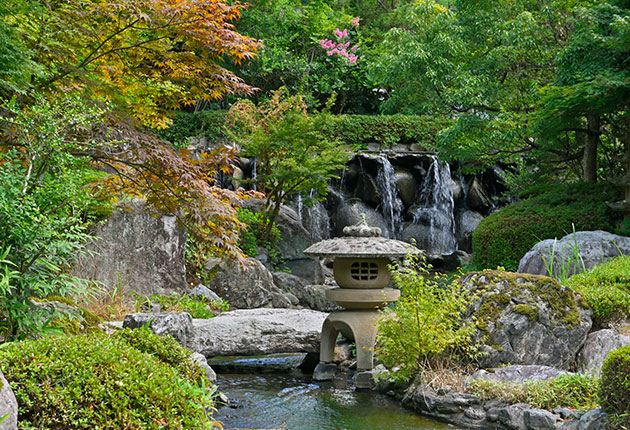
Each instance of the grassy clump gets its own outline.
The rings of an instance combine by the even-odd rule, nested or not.
[[[614,201],[618,199],[619,189],[608,184],[556,184],[552,190],[506,207],[484,219],[473,233],[473,251],[476,267],[493,268],[500,266],[513,271],[517,269],[520,260],[537,242],[547,239],[560,238],[572,232],[574,226],[576,231],[589,230],[600,230],[613,231],[619,216],[606,206],[606,201]]]
[[[188,312],[193,318],[204,319],[213,318],[218,311],[228,311],[229,305],[226,300],[216,301],[208,300],[202,297],[191,297],[187,295],[181,295],[176,293],[168,296],[155,294],[149,298],[133,292],[131,295],[135,300],[136,313],[140,311],[142,305],[152,303],[158,304],[163,312]]]
[[[566,281],[566,285],[581,295],[593,311],[594,324],[601,327],[612,321],[630,317],[630,255],[616,258],[597,266],[586,272],[573,276]]]
[[[475,380],[469,383],[469,391],[485,400],[499,398],[510,404],[521,403],[527,403],[535,408],[550,409],[561,407],[584,409],[592,409],[597,407],[598,378],[576,374],[570,375],[566,374],[546,381],[526,380],[523,384],[513,383],[503,383],[487,380]]]
[[[216,425],[209,415],[211,405],[210,392],[194,375],[168,364],[173,357],[182,355],[181,348],[176,343],[165,345],[165,339],[139,329],[137,334],[126,331],[113,335],[98,333],[75,336],[56,336],[7,344],[0,352],[0,365],[16,396],[20,406],[18,419],[22,428],[55,429],[210,429]],[[174,352],[161,351],[168,356],[152,354],[165,346],[178,350]]]
[[[613,351],[609,355],[605,361],[602,368],[600,390],[601,403],[603,408],[609,413],[609,425],[612,430],[630,428],[630,346],[626,346]]]

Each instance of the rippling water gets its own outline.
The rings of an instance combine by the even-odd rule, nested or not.
[[[225,429],[241,428],[303,430],[436,430],[451,428],[446,425],[420,416],[413,412],[404,409],[396,402],[385,396],[370,392],[357,392],[343,381],[319,383],[313,382],[309,376],[278,374],[249,375],[237,374],[218,374],[218,386],[238,408],[224,407],[219,409],[214,417],[223,423]]]

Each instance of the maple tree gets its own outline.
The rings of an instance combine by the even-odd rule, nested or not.
[[[109,101],[119,110],[123,111],[151,127],[163,127],[169,124],[168,111],[201,100],[216,100],[227,94],[250,94],[254,90],[223,65],[229,61],[237,63],[253,58],[258,47],[258,42],[235,31],[231,22],[239,18],[244,6],[237,2],[226,2],[219,0],[123,0],[117,1],[71,0],[53,3],[44,1],[25,2],[14,0],[3,7],[0,12],[7,38],[4,45],[8,52],[15,52],[9,42],[13,43],[29,62],[32,72],[28,81],[22,80],[20,87],[6,85],[3,89],[6,95],[62,88],[79,89],[94,100]],[[12,76],[19,76],[18,71],[11,69]],[[0,83],[7,80],[0,76]]]

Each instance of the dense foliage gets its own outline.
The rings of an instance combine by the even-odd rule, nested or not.
[[[138,333],[125,331],[115,335],[97,334],[74,336],[52,336],[37,340],[22,341],[9,344],[0,351],[0,365],[16,396],[20,406],[18,419],[22,427],[43,429],[164,429],[211,429],[215,423],[207,416],[211,410],[210,390],[201,383],[201,369],[186,368],[188,353],[173,341],[153,335],[147,330],[137,330]]]
[[[620,319],[630,318],[630,256],[616,258],[594,267],[587,272],[575,275],[566,280],[565,284],[577,292],[586,300],[593,312],[594,325],[601,327]]]
[[[485,268],[504,267],[508,270],[516,270],[520,260],[534,244],[545,239],[561,238],[573,231],[592,230],[614,231],[620,215],[615,214],[607,207],[606,201],[616,201],[620,190],[607,184],[556,184],[549,191],[508,206],[484,219],[473,233],[473,251],[476,264]]]
[[[429,266],[409,256],[402,264],[396,267],[392,274],[393,281],[401,291],[401,298],[396,302],[394,310],[384,310],[384,317],[379,323],[379,334],[377,339],[376,352],[378,358],[388,369],[392,369],[390,376],[399,381],[407,381],[416,374],[425,375],[428,371],[451,368],[461,363],[462,359],[470,358],[477,352],[472,342],[472,337],[476,330],[474,324],[464,323],[463,317],[473,298],[457,280],[450,282],[445,278],[429,274]]]
[[[630,425],[630,346],[626,346],[611,352],[605,361],[602,368],[600,388],[601,405],[609,414],[609,425],[611,429],[616,430],[627,429]]]

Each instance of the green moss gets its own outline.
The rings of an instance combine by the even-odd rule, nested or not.
[[[505,309],[511,305],[513,299],[519,298],[519,302],[527,302],[514,305],[512,309],[516,313],[527,315],[531,322],[540,318],[540,309],[531,301],[536,297],[549,307],[551,320],[557,325],[565,325],[569,328],[573,328],[579,325],[581,321],[577,304],[577,297],[571,289],[562,287],[556,280],[545,276],[507,272],[496,270],[487,270],[471,274],[477,279],[474,283],[479,290],[491,285],[500,285],[502,288],[501,292],[486,292],[484,301],[475,315],[477,319],[477,327],[483,331],[487,331],[489,322],[496,322]],[[484,282],[479,282],[482,278],[486,278]]]
[[[100,331],[99,325],[104,321],[101,318],[80,306],[70,298],[56,295],[50,295],[40,301],[45,302],[57,302],[68,306],[76,311],[76,315],[63,315],[56,318],[49,324],[52,327],[56,327],[60,329],[66,334],[71,335],[75,335]]]
[[[630,429],[630,346],[626,346],[611,352],[605,361],[602,368],[600,388],[600,394],[602,407],[609,413],[609,427],[614,430],[619,429]]]
[[[539,318],[539,310],[537,306],[530,305],[524,304],[521,304],[514,306],[513,310],[515,313],[527,316],[530,321],[537,321]]]
[[[566,281],[566,285],[581,295],[582,301],[587,302],[589,307],[593,310],[594,326],[601,327],[615,320],[626,318],[630,318],[630,255],[613,259],[603,264],[596,266],[589,271],[573,276]]]
[[[538,242],[545,239],[560,238],[572,232],[574,226],[576,231],[585,230],[601,230],[612,231],[621,216],[607,207],[606,201],[620,200],[621,190],[608,184],[555,184],[551,190],[539,195],[508,206],[484,219],[473,233],[473,252],[476,265],[486,268],[502,266],[510,270],[517,270],[520,259]]]

